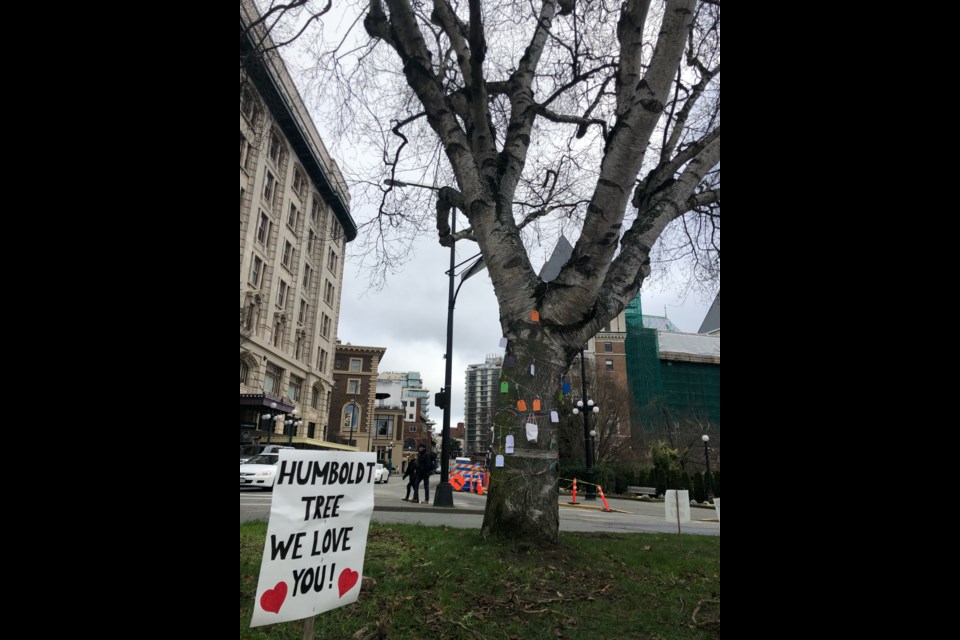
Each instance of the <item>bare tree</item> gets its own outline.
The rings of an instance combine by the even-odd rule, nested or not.
[[[559,522],[556,482],[557,432],[549,423],[532,443],[523,434],[529,415],[515,408],[520,400],[556,398],[561,376],[582,345],[625,307],[650,273],[651,251],[665,232],[671,239],[665,257],[692,256],[696,272],[709,277],[719,273],[720,131],[720,2],[627,0],[623,2],[548,0],[485,3],[479,0],[369,0],[360,4],[368,40],[347,46],[342,39],[322,57],[314,80],[336,94],[337,119],[381,145],[382,171],[364,182],[379,201],[378,215],[366,223],[373,246],[363,253],[388,269],[395,265],[401,241],[426,232],[426,220],[416,213],[418,198],[435,198],[435,222],[440,244],[471,241],[482,251],[499,305],[502,329],[509,342],[504,379],[513,382],[496,422],[498,432],[515,434],[516,450],[494,474],[482,530],[486,534],[549,542],[558,540]],[[553,281],[538,278],[529,253],[563,233],[578,238],[571,257]],[[469,226],[451,233],[450,215],[465,214]],[[294,34],[309,14],[297,1]],[[275,24],[284,6],[274,3],[265,28]],[[428,191],[396,188],[415,182],[427,182]]]

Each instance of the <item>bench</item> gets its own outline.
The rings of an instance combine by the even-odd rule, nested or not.
[[[657,493],[655,487],[651,487],[627,486],[627,492],[631,494],[640,495],[649,495],[655,497]]]

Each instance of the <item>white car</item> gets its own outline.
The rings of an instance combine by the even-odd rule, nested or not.
[[[375,467],[374,474],[374,483],[388,483],[390,475],[390,470],[381,463],[377,463]]]
[[[249,459],[246,463],[240,464],[240,487],[248,486],[257,487],[268,490],[272,490],[278,470],[279,455],[275,453],[257,455]]]

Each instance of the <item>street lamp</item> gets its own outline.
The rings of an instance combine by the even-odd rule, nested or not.
[[[261,421],[265,421],[268,423],[275,418],[275,414],[277,406],[276,402],[270,402],[270,412],[266,413],[261,416]],[[273,430],[273,426],[271,426],[266,429],[267,433],[267,444],[270,444],[271,440],[271,435]]]
[[[296,408],[293,408],[290,414],[286,415],[285,425],[289,430],[289,435],[288,444],[292,445],[294,432],[298,429],[302,422]]]
[[[586,464],[586,483],[585,500],[596,500],[596,487],[595,483],[596,477],[594,466],[593,437],[597,434],[589,429],[588,414],[599,412],[599,407],[595,405],[593,399],[586,399],[587,395],[584,358],[584,352],[581,347],[580,356],[582,399],[578,400],[572,412],[575,416],[583,410],[584,440]],[[584,398],[586,402],[586,410],[584,410]]]
[[[452,384],[453,319],[456,299],[463,282],[486,267],[480,253],[456,265],[456,223],[457,211],[456,207],[451,207],[450,244],[450,268],[447,273],[449,277],[448,304],[445,362],[445,387],[436,395],[435,404],[444,412],[441,436],[441,479],[434,492],[435,496],[434,506],[443,507],[453,507],[453,489],[449,479],[450,435]],[[410,186],[440,191],[437,187],[388,179],[383,182],[389,186],[400,188]],[[479,258],[462,272],[460,284],[454,290],[455,271],[457,267],[465,264],[475,258]]]
[[[706,467],[706,473],[708,481],[708,497],[711,502],[714,498],[714,490],[712,474],[710,470],[709,449],[708,450],[709,435],[703,434],[701,438],[704,444],[704,451]]]
[[[286,414],[281,411],[277,411],[277,402],[270,402],[270,410],[274,413],[264,413],[260,420],[272,420],[275,422],[282,422],[290,429],[290,438],[287,442],[293,445],[293,434],[303,422],[297,414],[297,409],[295,406],[292,411]],[[270,436],[276,427],[271,427],[267,431],[267,444],[270,444]]]
[[[590,430],[591,445],[594,453],[594,464],[596,465],[598,457],[598,453],[596,444],[596,440],[597,433],[595,429]]]

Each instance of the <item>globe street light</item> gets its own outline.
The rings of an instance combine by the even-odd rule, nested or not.
[[[587,395],[584,358],[584,352],[581,348],[580,353],[582,400],[578,400],[572,412],[575,416],[583,410],[584,438],[586,465],[586,483],[585,500],[596,500],[596,476],[594,466],[594,457],[592,437],[596,432],[591,432],[588,419],[589,413],[599,413],[599,407],[595,405],[593,399],[587,399]],[[586,410],[584,410],[584,402],[586,400]]]
[[[288,444],[292,445],[293,435],[302,423],[300,417],[296,408],[293,408],[290,414],[288,414],[285,421],[285,425],[289,430],[289,435]]]
[[[714,498],[714,488],[712,475],[710,469],[710,465],[708,443],[710,438],[708,434],[703,434],[701,438],[704,444],[704,451],[706,467],[706,473],[708,481],[708,497],[711,502]]]
[[[269,421],[275,418],[275,414],[277,407],[276,402],[270,402],[270,408],[271,412],[266,413],[261,416],[261,421],[267,421],[269,424]],[[267,433],[267,444],[270,444],[273,427],[271,426],[266,429]]]

